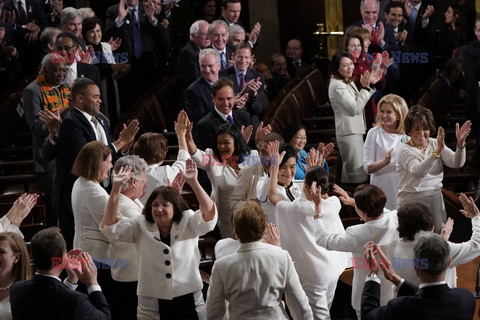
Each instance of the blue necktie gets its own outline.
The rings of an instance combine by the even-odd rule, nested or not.
[[[227,67],[226,61],[225,58],[225,53],[223,52],[220,53],[221,63],[221,69],[226,69]]]
[[[231,124],[235,123],[234,122],[233,119],[234,118],[230,115],[227,116],[227,121]]]
[[[131,13],[132,23],[133,40],[135,57],[139,58],[142,53],[142,49],[141,42],[139,27],[138,21],[135,14],[136,10],[137,9],[133,8],[130,13]]]
[[[412,7],[412,9],[409,18],[409,30],[412,31],[413,31],[414,28],[417,15],[417,11],[416,7]]]

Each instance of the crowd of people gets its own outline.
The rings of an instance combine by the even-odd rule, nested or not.
[[[405,316],[437,319],[472,318],[475,302],[463,289],[456,289],[455,267],[480,255],[480,212],[471,198],[461,194],[462,213],[473,222],[471,240],[461,243],[448,242],[454,223],[447,218],[441,190],[444,167],[460,168],[466,163],[466,140],[471,131],[479,135],[476,111],[477,71],[480,59],[480,19],[469,21],[467,1],[455,1],[446,8],[444,23],[439,24],[438,13],[428,1],[414,0],[395,1],[359,0],[362,20],[347,28],[343,42],[329,64],[328,95],[334,114],[336,142],[314,141],[315,147],[307,148],[308,128],[293,122],[282,132],[273,132],[269,124],[261,122],[264,102],[274,100],[278,92],[308,64],[299,39],[289,39],[284,54],[274,52],[270,62],[255,61],[255,49],[261,42],[261,24],[257,21],[252,28],[242,25],[240,0],[222,0],[220,17],[215,17],[216,1],[201,1],[198,19],[190,25],[188,42],[180,52],[176,65],[183,105],[174,124],[178,153],[174,164],[164,164],[169,147],[162,133],[148,132],[136,137],[142,123],[134,119],[124,125],[115,139],[111,130],[134,100],[145,90],[173,68],[170,55],[172,35],[169,25],[177,1],[123,0],[107,9],[105,23],[89,8],[77,9],[66,1],[8,0],[0,2],[1,89],[33,71],[37,75],[23,92],[24,117],[32,133],[34,170],[46,206],[48,227],[32,237],[30,251],[36,272],[32,277],[29,254],[18,226],[37,202],[37,194],[22,195],[0,221],[0,319],[62,318],[73,319],[329,319],[338,279],[346,267],[354,267],[351,304],[359,319],[397,319]],[[434,74],[431,63],[405,63],[404,55],[430,53],[437,43],[444,68],[438,80],[451,94],[451,103],[465,102],[470,111],[468,120],[455,126],[455,151],[446,146],[445,129],[436,125],[439,116],[422,105],[409,105],[414,94]],[[208,234],[219,239],[206,300],[202,294],[203,283],[200,271],[199,237]],[[339,215],[342,205],[353,207],[363,223],[345,228]],[[337,147],[342,174],[332,188],[328,160]],[[198,210],[192,211],[182,195],[189,189],[198,203]],[[440,39],[435,39],[435,29],[440,29]]]

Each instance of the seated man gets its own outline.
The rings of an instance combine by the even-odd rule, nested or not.
[[[363,320],[376,319],[472,319],[475,309],[475,300],[470,292],[465,289],[449,288],[445,281],[446,270],[450,263],[450,248],[447,242],[440,235],[431,233],[422,233],[414,242],[414,265],[421,284],[417,287],[399,277],[392,268],[391,263],[378,246],[372,242],[365,244],[365,264],[369,271],[363,291],[361,312]],[[397,286],[398,292],[397,298],[390,300],[386,306],[380,307],[379,299],[380,295],[380,281],[377,275],[379,263],[383,269],[385,278]],[[380,259],[380,264],[376,259],[377,255]]]
[[[20,281],[14,284],[10,291],[10,296],[12,315],[14,319],[111,319],[109,307],[97,281],[97,271],[89,254],[78,249],[70,251],[67,256],[65,241],[57,228],[49,228],[40,231],[31,239],[31,253],[37,271],[31,280]],[[81,281],[87,286],[88,295],[75,291],[77,279]],[[68,277],[64,283],[60,282],[59,275],[66,266]]]

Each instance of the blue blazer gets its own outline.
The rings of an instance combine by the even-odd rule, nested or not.
[[[209,83],[202,77],[200,77],[190,85],[187,89],[185,93],[185,110],[187,113],[190,120],[196,125],[202,117],[203,118],[207,114],[213,109],[214,105],[212,97],[212,89]]]

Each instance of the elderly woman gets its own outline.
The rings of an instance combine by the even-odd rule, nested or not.
[[[378,82],[381,76],[381,72],[372,73],[365,71],[360,78],[361,88],[357,88],[355,84],[352,80],[354,66],[351,55],[346,52],[339,52],[333,56],[330,66],[330,71],[331,77],[328,90],[329,97],[335,116],[336,137],[338,146],[342,161],[342,175],[341,179],[342,183],[351,183],[356,184],[361,183],[367,180],[367,176],[363,169],[363,136],[365,133],[366,127],[364,119],[364,108],[366,103],[376,90],[370,86]]]
[[[347,193],[337,186],[333,189],[339,193],[341,200],[346,204],[355,206],[355,209],[358,215],[365,223],[348,227],[345,233],[338,233],[330,232],[329,228],[323,221],[323,212],[321,207],[316,210],[316,243],[326,249],[347,252],[352,252],[354,272],[352,288],[352,305],[360,319],[361,299],[364,281],[367,274],[367,269],[362,263],[364,246],[368,241],[373,241],[383,247],[398,239],[398,233],[396,229],[398,224],[396,211],[386,211],[384,208],[386,201],[386,196],[381,189],[373,185],[361,185],[357,187],[354,195],[354,199],[350,198]],[[380,301],[381,305],[385,305],[393,296],[387,281],[382,278],[382,287]],[[379,275],[380,279],[384,276]]]
[[[374,127],[368,131],[364,146],[364,162],[363,166],[366,173],[370,175],[370,183],[377,186],[383,190],[387,197],[386,209],[393,210],[397,209],[398,182],[399,180],[395,165],[399,146],[409,138],[405,135],[404,124],[404,120],[408,110],[407,104],[404,99],[397,95],[390,94],[383,97],[378,104],[378,111]]]
[[[406,204],[399,208],[398,213],[398,228],[400,239],[393,242],[387,247],[386,254],[392,258],[392,268],[395,269],[396,273],[406,280],[417,285],[421,284],[414,268],[415,263],[413,250],[414,242],[420,231],[432,232],[433,228],[433,216],[429,208],[423,204],[418,202],[412,202]],[[448,242],[450,249],[450,257],[451,261],[449,267],[446,272],[445,280],[450,288],[457,287],[456,276],[456,266],[467,263],[477,257],[480,253],[480,212],[472,199],[462,194],[459,197],[464,209],[460,211],[472,221],[472,235],[469,241],[461,243],[454,243]],[[449,237],[449,233],[445,236]]]
[[[113,287],[113,281],[110,270],[111,265],[109,243],[108,239],[100,232],[99,227],[109,196],[107,191],[99,184],[109,177],[109,173],[112,166],[112,157],[110,148],[100,141],[92,141],[83,146],[76,158],[72,168],[72,173],[79,177],[75,182],[72,191],[72,204],[75,226],[75,230],[73,242],[73,247],[81,249],[90,253],[96,263],[98,270],[98,281],[101,286],[107,300],[110,305],[115,294]]]
[[[443,128],[439,127],[436,139],[431,139],[430,135],[435,134],[436,128],[432,112],[423,106],[415,105],[410,108],[405,120],[405,133],[411,137],[408,141],[400,145],[397,158],[397,171],[399,179],[398,207],[406,203],[413,201],[421,202],[429,207],[434,214],[434,220],[435,232],[439,233],[442,225],[446,220],[446,212],[442,194],[443,166],[454,168],[459,168],[463,166],[466,160],[465,141],[471,130],[471,121],[466,121],[461,128],[457,122],[456,127],[457,148],[455,152],[446,146],[444,141],[445,135]]]
[[[187,205],[177,190],[168,186],[159,187],[150,195],[141,215],[131,218],[118,216],[118,208],[119,198],[124,185],[131,179],[131,169],[127,167],[122,169],[114,177],[112,191],[105,212],[104,219],[100,227],[104,235],[113,242],[123,242],[134,243],[138,251],[139,276],[137,293],[138,297],[137,316],[139,320],[146,319],[170,318],[175,319],[206,319],[203,299],[201,291],[203,284],[200,276],[199,267],[200,255],[198,249],[198,237],[212,230],[217,222],[217,214],[215,204],[202,188],[197,180],[197,169],[192,160],[188,159],[183,177],[192,189],[200,204],[200,209],[195,212],[187,209]]]
[[[137,251],[134,244],[119,242],[110,242],[110,252],[112,261],[111,270],[111,274],[114,281],[113,285],[115,294],[109,302],[112,310],[112,317],[116,319],[136,319],[138,301],[137,300],[138,262]],[[141,216],[144,205],[138,200],[145,194],[147,186],[147,174],[146,176],[147,165],[145,161],[136,155],[130,155],[119,158],[116,162],[114,168],[114,172],[118,174],[122,168],[127,166],[131,169],[130,178],[123,187],[119,196],[118,202],[118,212],[124,217],[133,218]]]
[[[329,197],[327,193],[329,189],[328,174],[324,169],[318,166],[310,168],[305,175],[303,186],[303,195],[292,201],[285,199],[277,193],[277,188],[279,168],[278,164],[270,166],[270,182],[268,195],[271,203],[275,206],[276,223],[279,229],[282,248],[288,251],[292,257],[303,288],[307,295],[315,319],[330,319],[330,308],[332,304],[338,279],[340,275],[348,265],[349,255],[341,252],[329,251],[317,245],[315,239],[314,218],[316,214],[315,209],[317,205],[322,207],[323,221],[328,230],[333,233],[344,233],[345,231],[339,216],[341,205],[340,200],[335,196]],[[281,161],[282,156],[278,152],[278,143],[271,143],[269,148],[271,155]]]
[[[307,142],[306,129],[304,125],[291,123],[284,129],[283,136],[284,140],[293,147],[297,153],[297,160],[295,176],[294,178],[297,180],[303,180],[307,169],[307,163],[308,153],[304,149]],[[332,142],[325,147],[321,143],[322,159],[322,165],[324,169],[328,172],[329,168],[325,158],[333,151],[334,146]]]
[[[249,201],[236,210],[233,220],[236,235],[241,244],[237,252],[216,260],[212,270],[212,276],[207,298],[207,313],[208,319],[223,319],[225,312],[225,301],[229,302],[228,310],[231,319],[289,319],[282,301],[282,295],[285,294],[289,309],[294,319],[313,319],[311,310],[308,304],[308,300],[302,288],[296,271],[291,258],[288,252],[277,247],[261,242],[267,223],[267,216],[261,207],[253,201]]]
[[[10,289],[14,283],[18,281],[30,279],[32,274],[31,275],[30,259],[27,247],[21,236],[16,233],[10,232],[2,232],[0,235],[0,319],[5,320],[12,320],[12,315],[10,305]]]

